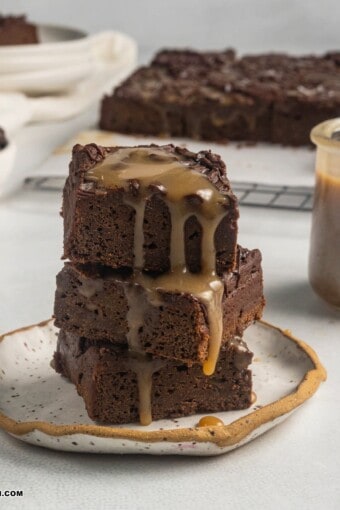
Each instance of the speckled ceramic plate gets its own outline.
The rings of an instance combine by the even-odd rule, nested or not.
[[[26,442],[55,449],[79,452],[110,453],[133,453],[199,455],[215,455],[227,452],[244,444],[278,424],[315,393],[321,381],[325,380],[326,374],[315,353],[307,344],[292,337],[288,331],[283,331],[267,323],[258,322],[246,330],[245,339],[254,354],[253,370],[254,390],[257,396],[256,402],[247,410],[214,414],[225,424],[213,427],[196,427],[202,415],[172,420],[157,421],[146,427],[133,424],[118,427],[100,426],[88,418],[83,401],[72,384],[54,372],[50,363],[56,344],[56,331],[51,320],[40,324],[15,331],[1,337],[0,350],[0,426],[10,434]]]

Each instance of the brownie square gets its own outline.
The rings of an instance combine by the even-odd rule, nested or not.
[[[200,52],[188,50],[164,50],[157,54],[150,65],[138,69],[110,94],[105,96],[102,101],[99,125],[102,129],[131,134],[186,137],[212,141],[241,140],[270,142],[296,146],[310,143],[309,134],[312,127],[320,122],[340,115],[340,60],[338,51],[321,56],[291,56],[283,54],[264,54],[237,58],[233,50],[217,52]]]
[[[136,210],[132,202],[138,197],[138,179],[134,179],[129,189],[107,186],[102,179],[95,180],[89,175],[101,164],[105,164],[108,158],[123,148],[117,147],[101,147],[92,144],[74,147],[69,176],[64,189],[62,214],[64,218],[64,257],[76,263],[97,263],[121,270],[135,268],[135,232]],[[206,150],[196,154],[182,148],[171,145],[161,146],[152,145],[133,148],[158,152],[181,162],[185,172],[195,172],[202,182],[203,187],[210,187],[209,191],[214,190],[223,206],[221,206],[222,216],[216,228],[213,241],[216,257],[214,270],[219,274],[231,270],[235,266],[238,210],[236,197],[231,191],[224,164],[220,157]],[[148,187],[148,195],[144,198],[145,206],[142,226],[143,234],[143,267],[136,267],[152,273],[162,273],[171,270],[171,239],[172,219],[166,200],[167,196],[155,177],[155,185]],[[201,198],[197,195],[188,195],[185,199],[192,210],[184,226],[186,264],[190,272],[201,272],[204,250],[202,254],[203,235],[201,226],[197,219],[203,207]]]
[[[83,397],[88,414],[93,421],[109,424],[121,424],[141,421],[142,425],[154,420],[182,417],[198,413],[208,413],[248,408],[251,403],[251,373],[247,368],[253,356],[243,341],[236,338],[229,345],[222,348],[214,375],[210,377],[205,376],[200,365],[188,366],[180,362],[171,360],[161,360],[151,357],[136,361],[126,348],[103,342],[99,344],[92,341],[61,330],[59,336],[57,350],[54,356],[54,363],[57,371],[71,380],[76,386],[79,395]],[[137,376],[141,367],[149,372],[150,380],[146,388]]]
[[[122,275],[118,272],[95,266],[77,266],[67,263],[57,277],[57,285],[54,314],[56,326],[80,336],[90,338],[94,341],[104,340],[116,344],[129,345],[129,331],[127,315],[129,311],[128,293],[133,285],[137,299],[131,305],[143,308],[140,320],[141,328],[138,334],[139,342],[139,350],[161,357],[179,360],[186,363],[206,362],[211,337],[208,317],[205,305],[190,293],[158,291],[156,303],[148,297],[148,288],[135,283],[133,275]],[[260,250],[249,251],[240,247],[237,267],[233,272],[223,274],[224,294],[222,301],[223,324],[222,343],[226,343],[236,335],[242,335],[245,328],[255,320],[261,317],[264,304]]]

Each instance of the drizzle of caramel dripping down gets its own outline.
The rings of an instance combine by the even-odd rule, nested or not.
[[[224,287],[222,281],[216,274],[216,257],[214,237],[217,228],[226,213],[224,206],[228,199],[220,194],[214,185],[202,174],[189,168],[185,159],[178,155],[168,154],[156,148],[147,148],[122,148],[108,155],[104,161],[87,172],[86,179],[101,182],[105,188],[123,188],[125,192],[123,201],[135,209],[134,250],[135,281],[145,287],[148,301],[154,304],[161,302],[159,290],[170,292],[183,292],[191,294],[205,305],[209,321],[210,337],[208,357],[203,366],[204,375],[213,375],[220,350],[223,329],[222,302]],[[160,190],[171,215],[171,247],[170,254],[171,272],[155,278],[145,275],[142,271],[144,264],[144,243],[143,224],[146,199],[154,193],[154,185]],[[136,295],[137,287],[132,285],[126,293],[129,307],[127,318],[129,327],[128,342],[131,353],[139,352],[139,357],[132,360],[131,365],[137,376],[139,392],[139,406],[140,422],[145,425],[152,421],[151,410],[152,375],[160,365],[142,356],[137,330],[143,325],[143,302],[145,296]],[[186,267],[184,229],[187,219],[192,215],[196,216],[202,227],[202,270],[200,274],[191,274]],[[196,200],[194,205],[187,199],[194,196]]]
[[[160,360],[155,360],[145,354],[140,344],[139,331],[143,324],[145,304],[146,303],[144,290],[136,285],[132,284],[124,287],[125,293],[129,308],[126,318],[128,323],[129,328],[127,339],[130,353],[129,364],[130,368],[135,372],[137,379],[139,398],[139,417],[141,425],[149,425],[152,421],[152,379],[154,372],[160,369],[164,363]]]
[[[203,366],[203,371],[205,375],[212,375],[214,372],[219,353],[222,337],[223,324],[222,309],[222,300],[224,289],[222,281],[214,274],[206,273],[194,274],[177,268],[175,271],[161,275],[156,278],[147,275],[141,272],[135,273],[135,281],[141,284],[143,287],[148,289],[149,297],[149,301],[157,302],[157,295],[159,301],[159,291],[185,293],[191,294],[204,304],[207,310],[210,332],[210,337],[208,357]]]
[[[85,180],[94,180],[103,184],[105,188],[123,188],[125,191],[123,201],[135,209],[134,249],[134,266],[138,269],[143,269],[144,263],[143,246],[144,242],[143,225],[145,205],[146,199],[155,192],[154,186],[160,191],[171,215],[172,230],[171,235],[171,268],[185,267],[184,230],[185,222],[191,215],[195,215],[203,227],[202,258],[207,270],[215,271],[214,235],[218,225],[226,213],[224,206],[228,201],[227,197],[222,196],[206,176],[190,168],[184,158],[179,155],[167,154],[156,148],[121,148],[107,156],[104,161],[87,172]],[[190,197],[195,197],[196,206],[191,203]]]
[[[154,373],[161,368],[164,363],[163,361],[150,359],[146,356],[137,356],[131,353],[129,363],[130,368],[135,372],[137,379],[139,398],[139,417],[141,425],[149,425],[152,421],[152,403],[151,399],[152,391],[152,378]]]

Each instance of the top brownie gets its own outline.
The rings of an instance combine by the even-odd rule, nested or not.
[[[183,265],[191,272],[216,272],[220,275],[234,268],[236,256],[237,226],[238,210],[236,198],[232,192],[227,178],[225,165],[219,156],[207,151],[196,153],[173,145],[126,147],[100,147],[94,144],[84,146],[76,145],[73,150],[70,172],[64,188],[62,214],[64,218],[64,257],[78,263],[98,263],[117,269],[131,270],[136,268],[155,273],[162,273]]]
[[[182,136],[219,141],[228,139],[237,140],[265,141],[293,145],[309,144],[309,132],[314,125],[328,118],[340,115],[340,53],[333,52],[322,56],[307,56],[295,57],[282,54],[267,54],[237,58],[233,50],[218,52],[199,52],[187,50],[165,50],[158,53],[150,65],[139,69],[120,85],[111,96],[104,97],[101,110],[100,126],[104,129],[129,133]]]
[[[32,44],[38,43],[37,29],[36,26],[26,21],[26,16],[4,16],[0,15],[0,45],[9,45]]]

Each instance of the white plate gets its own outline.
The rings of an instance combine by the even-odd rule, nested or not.
[[[0,345],[0,426],[12,435],[26,442],[54,449],[78,452],[109,453],[135,453],[193,455],[215,455],[224,453],[243,445],[284,420],[294,410],[315,393],[321,381],[325,380],[325,371],[313,350],[303,342],[296,340],[289,334],[269,324],[259,322],[248,328],[244,338],[254,353],[253,372],[254,389],[258,400],[247,410],[214,414],[224,421],[224,426],[197,428],[197,423],[202,415],[170,420],[156,421],[146,427],[135,424],[113,427],[96,425],[87,415],[83,401],[77,394],[75,386],[54,372],[49,365],[55,348],[57,332],[51,320],[43,323],[18,330],[3,336]]]

